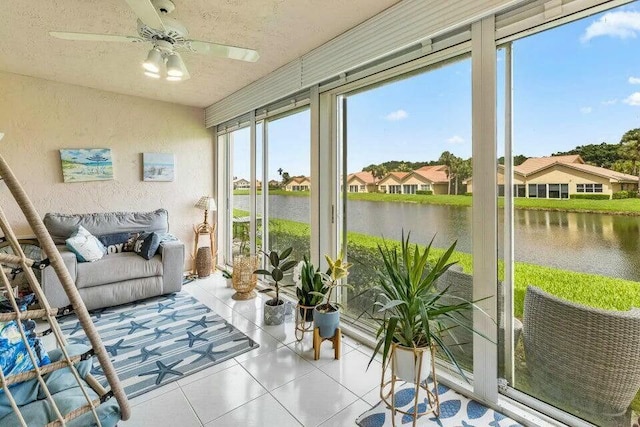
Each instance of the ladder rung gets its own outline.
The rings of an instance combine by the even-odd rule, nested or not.
[[[3,263],[16,265],[20,265],[23,261],[21,257],[12,254],[4,253],[0,253],[0,262]],[[27,266],[31,267],[35,262],[34,260],[27,258],[24,259]]]
[[[28,310],[18,313],[13,312],[5,313],[0,313],[0,321],[8,321],[20,319],[40,319],[45,317],[50,314],[50,315],[54,316],[58,313],[58,309],[52,309],[48,314],[46,309],[36,309],[32,310]]]
[[[4,383],[0,378],[0,387],[4,387],[4,384],[9,385],[16,383],[23,382],[37,377],[38,375],[35,369],[29,371],[6,377]],[[61,360],[47,365],[42,366],[39,368],[41,376],[42,375],[61,369],[67,368],[69,365],[66,360]],[[71,364],[75,364],[82,360],[82,355],[78,355],[74,356],[70,356]]]

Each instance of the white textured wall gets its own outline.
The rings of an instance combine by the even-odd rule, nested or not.
[[[41,215],[47,212],[80,213],[118,211],[150,211],[161,207],[169,210],[170,230],[186,243],[187,255],[185,266],[190,267],[189,254],[193,244],[192,226],[202,220],[202,212],[192,207],[200,196],[213,193],[213,150],[211,134],[204,126],[202,109],[183,106],[117,94],[8,73],[0,72],[0,131],[6,134],[0,145],[0,152],[13,170]],[[114,167],[114,181],[74,183],[63,183],[59,152],[60,148],[111,148]],[[176,175],[174,182],[142,182],[142,156],[143,152],[175,153]],[[5,185],[0,182],[0,204],[18,235],[32,234]]]

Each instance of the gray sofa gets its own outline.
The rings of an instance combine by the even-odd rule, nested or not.
[[[168,232],[168,212],[162,208],[152,212],[123,212],[80,214],[68,214],[47,213],[44,218],[44,223],[59,250],[86,306],[88,310],[117,305],[154,296],[181,291],[185,252],[184,244],[179,241],[166,241],[161,244],[157,254],[148,261],[134,252],[112,253],[95,262],[77,262],[75,254],[65,247],[65,240],[81,225],[95,236],[126,232],[153,232],[164,233]],[[62,307],[70,304],[66,294],[53,269],[50,265],[42,272],[42,288],[51,306]]]

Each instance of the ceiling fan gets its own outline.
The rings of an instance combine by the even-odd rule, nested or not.
[[[85,41],[100,41],[133,43],[150,42],[153,46],[148,54],[147,59],[143,62],[144,74],[152,78],[160,78],[166,65],[166,79],[170,81],[179,81],[188,79],[190,75],[179,53],[183,51],[205,54],[219,57],[252,62],[259,60],[259,54],[255,50],[238,47],[188,39],[188,30],[178,21],[167,16],[176,9],[174,3],[170,0],[124,0],[138,17],[137,26],[138,36],[129,36],[67,32],[49,32],[51,36],[61,39]]]

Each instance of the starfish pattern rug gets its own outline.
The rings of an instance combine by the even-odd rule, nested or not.
[[[522,427],[520,424],[502,414],[487,407],[458,393],[444,385],[438,383],[438,390],[440,405],[440,416],[436,418],[431,414],[424,415],[417,420],[416,426],[463,427]],[[355,423],[361,427],[383,427],[392,426],[392,417],[391,410],[381,400],[379,403],[358,417]],[[406,412],[413,412],[415,393],[414,386],[406,384],[397,388],[395,395],[396,406]],[[406,425],[411,426],[413,422],[412,416],[396,413],[395,420],[395,426],[401,426]],[[418,405],[418,411],[426,411],[428,403],[425,395],[424,399]],[[429,376],[427,381],[433,393],[433,382]]]
[[[103,342],[128,397],[132,398],[150,391],[156,388],[259,347],[254,341],[186,292],[180,292],[124,305],[91,311],[91,318]],[[59,320],[62,331],[70,344],[80,343],[90,345],[88,339],[74,314]],[[91,372],[101,383],[107,384],[100,367],[96,366]]]

